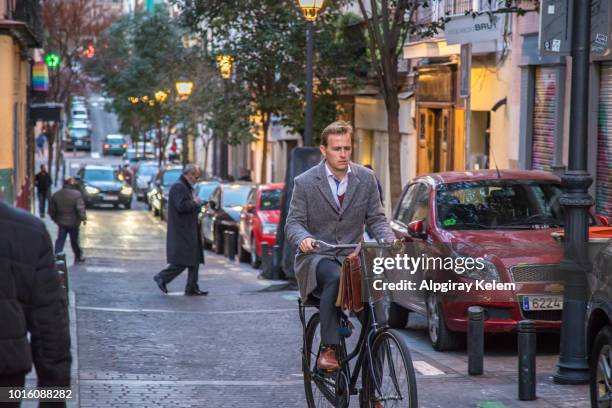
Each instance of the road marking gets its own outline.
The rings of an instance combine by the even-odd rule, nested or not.
[[[299,299],[299,295],[297,294],[285,294],[287,295],[282,295],[282,299],[283,298],[289,301],[297,301]]]
[[[414,361],[413,363],[414,367],[420,374],[429,376],[444,375],[445,373],[432,365],[424,361]]]
[[[177,310],[155,309],[147,309],[143,308],[139,309],[121,308],[109,308],[101,307],[81,306],[77,306],[77,309],[82,310],[114,312],[127,313],[174,313],[187,314],[210,315],[221,315],[244,314],[253,314],[276,313],[297,312],[297,308],[262,309],[233,310],[229,311],[193,311]]]
[[[128,272],[126,269],[122,268],[118,268],[99,266],[101,267],[91,266],[86,266],[86,272],[103,273],[107,273],[105,272],[112,273],[124,273]]]
[[[485,401],[483,402],[479,402],[477,406],[477,408],[506,408],[508,407],[501,402],[499,401]]]
[[[91,152],[91,158],[98,159],[100,158],[100,153],[98,152]]]
[[[282,386],[303,384],[303,380],[290,380],[268,381],[231,380],[179,380],[175,381],[169,380],[161,380],[157,381],[153,380],[127,380],[123,379],[109,380],[88,380],[80,379],[80,385],[102,385],[106,384],[122,386],[156,386],[160,385],[177,386],[199,385],[216,386],[255,386],[259,387],[264,386]]]

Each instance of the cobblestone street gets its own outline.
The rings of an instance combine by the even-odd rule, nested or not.
[[[82,231],[82,242],[87,259],[86,264],[70,266],[70,283],[76,299],[78,360],[78,388],[81,407],[210,407],[305,407],[305,403],[300,362],[301,332],[296,304],[297,291],[270,291],[278,282],[257,279],[258,272],[249,267],[206,252],[206,265],[200,269],[200,288],[211,291],[208,297],[183,297],[186,272],[169,285],[170,295],[162,295],[151,278],[165,265],[165,224],[144,210],[118,211],[99,209],[89,211],[89,221]],[[422,318],[412,318],[406,336],[416,366],[420,407],[544,407],[588,407],[587,388],[554,386],[551,378],[557,359],[558,336],[543,336],[539,339],[538,374],[538,401],[518,402],[516,380],[516,345],[514,336],[486,337],[485,376],[467,377],[467,357],[465,351],[438,353],[431,350]],[[350,406],[359,406],[354,396]]]

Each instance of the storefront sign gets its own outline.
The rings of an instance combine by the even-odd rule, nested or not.
[[[445,26],[444,32],[448,44],[463,44],[496,40],[500,38],[503,27],[504,17],[497,15],[490,15],[485,14],[474,17],[470,15],[465,16],[453,17]]]

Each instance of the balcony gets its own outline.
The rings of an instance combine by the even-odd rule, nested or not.
[[[8,0],[0,3],[3,7],[3,12],[0,16],[0,31],[7,32],[22,41],[28,47],[38,47],[42,41],[43,33],[42,26],[40,0]]]

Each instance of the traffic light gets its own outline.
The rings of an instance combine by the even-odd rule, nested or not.
[[[83,55],[87,58],[93,58],[95,55],[95,47],[91,44],[89,44],[83,52]]]
[[[60,57],[58,54],[54,53],[47,53],[45,57],[45,62],[49,68],[56,68],[59,66],[60,62]]]

